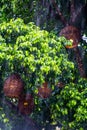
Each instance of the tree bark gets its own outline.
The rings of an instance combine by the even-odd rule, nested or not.
[[[78,67],[79,72],[81,77],[84,78],[86,78],[86,74],[84,68],[83,63],[80,52],[78,47],[76,48],[74,48],[75,56],[76,56],[76,60]]]
[[[61,20],[64,25],[68,24],[67,23],[66,19],[65,18],[62,14],[60,10],[55,1],[56,0],[51,0],[54,7],[55,7],[56,11],[60,17]]]

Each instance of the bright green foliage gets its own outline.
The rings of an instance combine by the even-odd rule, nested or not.
[[[42,84],[44,81],[48,81],[51,85],[51,83],[55,85],[59,80],[61,78],[64,80],[72,80],[73,78],[72,70],[74,69],[74,65],[68,60],[68,56],[62,42],[66,41],[63,37],[63,40],[57,37],[53,34],[50,34],[46,31],[42,30],[42,31],[32,23],[30,23],[27,25],[24,24],[22,20],[18,19],[14,21],[12,20],[8,23],[2,23],[0,26],[1,33],[0,31],[1,36],[0,53],[0,62],[2,63],[1,68],[2,71],[2,66],[4,62],[4,69],[3,73],[6,74],[13,72],[19,72],[25,80],[28,80],[28,82],[25,81],[27,87],[32,89],[38,85],[38,84]]]
[[[22,1],[18,0],[1,0],[0,3],[0,22],[5,21],[7,21],[12,18],[18,18],[19,17],[25,20],[26,23],[27,21],[27,23],[31,20],[33,19],[34,13],[34,7],[35,7],[37,2],[36,1],[28,0],[25,1],[21,0]]]
[[[22,18],[25,22],[26,23],[33,21],[34,22],[42,28],[45,29],[52,31],[53,31],[54,29],[55,33],[59,34],[58,33],[63,26],[63,25],[57,12],[55,8],[52,3],[52,0],[45,0],[47,1],[41,0],[20,0],[22,1],[18,0],[0,0],[0,22],[5,21],[7,21],[12,18]],[[57,5],[58,7],[59,5],[60,10],[66,19],[69,20],[70,16],[70,0],[55,0],[55,1]],[[87,14],[83,13],[85,14],[80,14],[84,16],[80,16],[79,18],[79,14],[77,19],[78,19],[76,24],[77,24],[78,27],[85,26],[80,24],[84,24],[84,22],[86,18],[82,18]],[[87,0],[78,0],[74,1],[75,5],[76,10],[79,5],[79,8],[86,3],[87,3]]]
[[[52,114],[54,121],[58,121],[56,120],[54,119],[59,119],[57,120],[63,124],[63,125],[62,129],[65,130],[73,130],[83,128],[83,130],[86,130],[87,126],[86,123],[87,125],[87,87],[86,89],[87,84],[87,80],[83,79],[79,79],[77,83],[76,84],[74,83],[67,84],[64,89],[62,89],[59,95],[55,96],[55,100],[53,100],[57,103],[56,104],[52,105],[51,104],[53,115]]]
[[[53,91],[55,91],[55,85],[61,80],[66,82],[73,81],[73,76],[74,64],[68,60],[68,56],[64,46],[63,43],[68,41],[66,41],[66,39],[57,37],[53,34],[43,30],[40,30],[40,28],[36,26],[32,23],[27,24],[27,25],[23,23],[24,22],[20,19],[15,19],[17,20],[10,20],[10,22],[4,22],[0,24],[0,62],[1,86],[2,86],[5,79],[8,76],[13,72],[16,72],[20,74],[25,83],[25,89],[26,93],[28,91],[32,92],[35,97],[35,99],[36,109],[34,115],[36,116],[33,118],[37,117],[36,111],[39,112],[40,106],[42,107],[42,100],[41,102],[37,102],[39,101],[39,97],[35,96],[37,93],[38,86],[41,86],[43,82],[47,81],[49,83],[49,87],[52,88]],[[46,106],[43,107],[44,109]]]
[[[70,60],[75,62],[75,57],[77,56],[73,53],[73,49],[67,51],[64,46],[72,43],[64,38],[63,37],[59,38],[57,37],[63,25],[57,12],[53,5],[51,0],[25,0],[27,1],[21,0],[0,0],[0,91],[0,126],[2,130],[11,130],[12,126],[16,126],[19,121],[21,125],[20,117],[13,111],[9,110],[8,106],[3,103],[3,85],[4,81],[11,73],[16,72],[20,74],[25,84],[25,92],[29,91],[33,94],[35,103],[35,107],[33,112],[30,116],[41,125],[52,124],[60,122],[63,130],[86,130],[87,128],[87,79],[80,78],[77,67],[76,63],[69,62]],[[86,5],[81,14],[77,16],[77,22],[73,24],[80,28],[82,33],[86,35],[87,33],[86,29],[87,23],[86,11],[87,5],[87,0],[74,0],[75,4],[75,9],[78,10],[82,5],[86,4]],[[55,0],[57,5],[64,16],[68,21],[70,17],[70,0]],[[50,89],[52,89],[52,93],[50,97],[46,99],[42,99],[37,96],[38,91],[38,87],[41,86],[44,81],[48,81]],[[82,56],[84,60],[84,65],[86,73],[87,71],[87,42],[82,42],[79,46],[80,51]],[[56,84],[60,82],[63,82],[65,87],[63,89],[58,87]],[[44,30],[39,30],[41,29],[35,25],[39,25],[42,29],[46,29],[57,34],[57,36]],[[30,21],[36,22],[31,24]],[[12,18],[12,20],[9,19]]]
[[[52,33],[50,33],[44,30],[39,30],[41,29],[33,24],[35,23],[24,24],[23,20],[19,19],[14,20],[10,20],[10,22],[4,22],[0,24],[0,77],[0,81],[1,89],[2,90],[4,81],[11,73],[16,72],[20,74],[25,84],[25,92],[29,91],[33,94],[35,103],[35,108],[31,116],[34,120],[38,122],[39,124],[46,125],[46,123],[54,123],[61,122],[62,126],[63,126],[62,129],[67,130],[83,129],[87,128],[86,123],[87,125],[87,88],[86,90],[87,83],[86,79],[82,79],[79,77],[77,69],[72,62],[69,61],[67,52],[64,46],[65,45],[70,42],[65,39],[66,38],[61,37],[59,38]],[[52,90],[52,93],[49,98],[45,99],[41,99],[41,98],[37,96],[38,88],[45,81],[47,81],[49,85],[49,86]],[[3,120],[5,124],[9,122],[11,122],[10,124],[15,123],[10,120],[8,116]],[[57,83],[61,82],[60,81],[64,83],[65,88],[58,88]],[[13,114],[13,118],[15,121],[17,115]],[[3,103],[2,101],[1,105],[6,111],[5,106],[3,107]],[[2,91],[1,91],[1,95],[3,95],[3,91]]]

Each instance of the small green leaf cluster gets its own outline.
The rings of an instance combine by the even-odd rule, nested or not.
[[[1,106],[0,108],[0,130],[7,129],[7,130],[11,130],[12,127],[11,126],[9,118],[7,117],[5,113],[3,108]]]

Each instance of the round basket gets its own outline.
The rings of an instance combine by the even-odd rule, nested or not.
[[[32,95],[30,94],[25,94],[27,95],[23,95],[22,98],[21,96],[18,102],[18,108],[20,113],[24,115],[28,115],[32,113],[34,106],[34,99]]]
[[[42,86],[38,88],[38,96],[42,98],[48,98],[50,96],[51,92],[51,88],[49,88],[47,82],[45,82],[45,84],[44,82]]]
[[[5,96],[12,98],[19,98],[23,91],[24,85],[23,87],[23,82],[19,74],[12,74],[5,80],[3,89]]]
[[[79,29],[73,26],[67,26],[65,27],[61,30],[59,34],[60,36],[64,36],[67,40],[72,40],[73,42],[71,46],[67,45],[66,44],[66,48],[76,48],[74,47],[78,46],[79,42],[81,39],[81,34]]]

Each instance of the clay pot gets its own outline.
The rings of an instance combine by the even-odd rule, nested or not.
[[[23,87],[23,82],[19,74],[12,74],[5,80],[3,89],[5,96],[12,98],[19,98],[21,94],[23,91],[24,85]]]
[[[52,90],[51,89],[50,87],[49,89],[47,82],[43,83],[43,85],[39,88],[38,89],[38,96],[42,98],[48,98],[50,95]]]
[[[18,102],[18,108],[20,113],[24,115],[28,115],[32,113],[34,106],[34,99],[32,95],[31,94],[28,94],[21,96]]]
[[[74,47],[78,46],[79,42],[81,39],[81,34],[79,29],[73,26],[67,26],[65,27],[61,30],[59,34],[60,36],[64,36],[67,40],[72,40],[72,42],[73,42],[71,46],[64,46],[67,48],[76,48]]]

